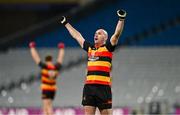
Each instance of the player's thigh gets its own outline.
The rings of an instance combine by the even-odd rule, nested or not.
[[[43,99],[43,104],[46,106],[52,106],[52,99]]]

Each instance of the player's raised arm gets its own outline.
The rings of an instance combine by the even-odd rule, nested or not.
[[[122,32],[124,26],[124,22],[126,15],[126,11],[122,10],[118,10],[117,13],[117,14],[119,17],[118,23],[117,23],[115,31],[110,40],[110,41],[112,45],[116,45],[118,42],[120,36]]]
[[[64,56],[64,47],[65,47],[64,43],[59,43],[58,45],[59,51],[57,61],[58,63],[62,64]]]
[[[39,64],[41,60],[37,51],[35,47],[36,46],[35,42],[30,42],[29,44],[30,50],[32,57],[36,64]]]
[[[65,16],[63,16],[62,15],[61,22],[67,29],[73,38],[79,43],[82,48],[83,48],[83,44],[85,40],[82,36],[80,32],[78,31],[73,27],[72,26],[71,24],[67,22],[67,20]]]

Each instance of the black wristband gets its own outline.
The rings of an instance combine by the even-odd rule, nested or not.
[[[125,20],[125,17],[119,17],[119,20]]]
[[[126,19],[124,18],[119,18],[119,21],[124,21]]]
[[[65,26],[68,22],[66,21],[65,20],[62,24]]]

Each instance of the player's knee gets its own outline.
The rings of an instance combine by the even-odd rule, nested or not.
[[[101,115],[112,115],[112,109],[101,109],[100,111]]]

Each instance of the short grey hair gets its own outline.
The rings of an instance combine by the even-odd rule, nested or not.
[[[108,39],[108,34],[106,30],[102,29],[104,33],[107,37]]]

